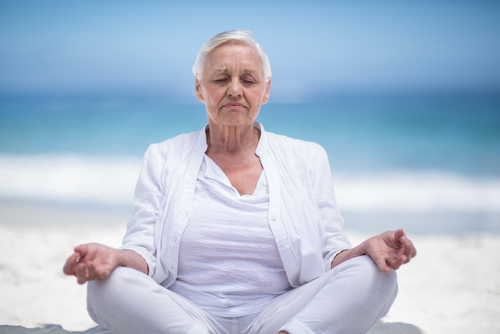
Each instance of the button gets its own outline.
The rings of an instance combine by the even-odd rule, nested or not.
[[[272,215],[271,218],[272,221],[275,221],[276,219],[275,215]]]

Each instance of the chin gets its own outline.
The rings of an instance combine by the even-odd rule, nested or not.
[[[226,118],[227,117],[224,118],[219,120],[218,124],[225,126],[241,126],[250,125],[254,123],[255,119],[250,119],[242,117],[230,117]]]

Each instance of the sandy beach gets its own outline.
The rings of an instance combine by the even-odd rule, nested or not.
[[[93,333],[100,332],[87,314],[85,303],[85,286],[78,285],[73,277],[67,277],[62,272],[62,265],[74,246],[86,242],[97,242],[119,247],[125,228],[127,210],[120,207],[106,207],[60,205],[36,202],[8,201],[2,200],[0,207],[0,333],[53,333],[82,332],[93,328]],[[418,249],[418,256],[408,265],[399,270],[399,292],[398,297],[389,314],[371,329],[369,333],[424,333],[429,334],[452,333],[500,333],[500,239],[500,235],[482,234],[445,235],[409,234]],[[351,242],[356,245],[369,235],[347,229]],[[30,331],[25,328],[40,328],[49,325],[45,330]]]

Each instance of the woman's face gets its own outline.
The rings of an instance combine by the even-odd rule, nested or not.
[[[256,49],[245,44],[233,43],[216,48],[206,59],[201,80],[196,79],[196,95],[199,100],[205,103],[207,111],[209,122],[217,125],[232,126],[252,125],[260,110],[260,106],[268,101],[270,93],[270,80],[266,82],[263,71],[262,61]]]

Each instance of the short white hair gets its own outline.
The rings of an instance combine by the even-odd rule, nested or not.
[[[270,79],[272,74],[269,59],[261,46],[256,41],[255,37],[250,31],[244,30],[232,30],[219,33],[208,40],[201,48],[197,56],[195,63],[192,68],[192,70],[196,78],[201,79],[205,64],[206,59],[209,54],[218,47],[227,43],[242,42],[256,49],[261,58],[266,82]]]

